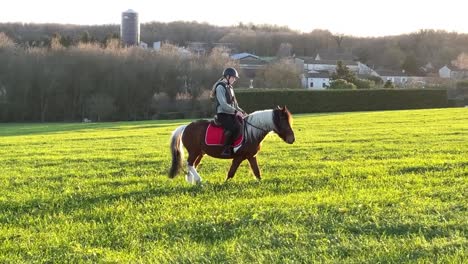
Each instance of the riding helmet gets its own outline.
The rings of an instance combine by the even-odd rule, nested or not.
[[[223,72],[223,75],[224,77],[231,76],[238,78],[239,78],[239,75],[236,69],[234,68],[228,67],[230,68],[226,68]]]

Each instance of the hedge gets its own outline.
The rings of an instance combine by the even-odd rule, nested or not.
[[[433,108],[443,108],[449,106],[448,102],[446,89],[386,89],[364,90],[319,90],[319,91],[287,89],[278,90],[264,89],[239,89],[235,91],[237,99],[241,107],[248,112],[265,109],[271,109],[278,105],[281,106],[285,105],[294,113],[335,112],[382,110],[416,109]]]

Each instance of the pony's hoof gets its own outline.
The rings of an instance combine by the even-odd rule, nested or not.
[[[201,185],[202,183],[202,182],[201,178],[197,179],[194,179],[192,182],[192,184],[197,185]]]
[[[230,182],[232,179],[232,177],[228,177],[225,179],[225,183]]]
[[[194,178],[191,173],[188,173],[186,176],[186,181],[191,184],[193,184],[194,180]]]
[[[190,180],[189,182],[189,178],[187,181],[191,184],[195,185],[199,185],[203,182],[202,181],[201,177],[194,175],[196,176],[192,175],[191,174]]]

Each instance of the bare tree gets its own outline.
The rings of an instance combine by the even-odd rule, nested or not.
[[[262,74],[259,75],[264,79],[263,81],[267,89],[268,88],[301,88],[300,72],[295,63],[288,59],[283,59],[278,61],[267,66]]]
[[[468,53],[462,52],[463,53],[459,54],[455,61],[454,59],[451,63],[462,69],[468,69]]]
[[[277,57],[282,58],[286,58],[291,56],[292,54],[292,45],[289,43],[281,43],[280,47],[278,48]]]
[[[95,94],[90,97],[88,101],[88,106],[89,112],[91,116],[90,117],[97,121],[109,120],[115,111],[114,99],[110,96],[105,94]]]
[[[342,43],[345,37],[344,34],[336,34],[334,35],[333,36],[333,37],[337,45],[339,51],[340,50],[342,49]]]

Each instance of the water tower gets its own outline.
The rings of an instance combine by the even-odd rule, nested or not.
[[[139,45],[140,39],[140,27],[138,17],[138,13],[133,10],[129,9],[129,10],[122,12],[121,33],[121,38],[123,45],[128,46],[134,46]]]

